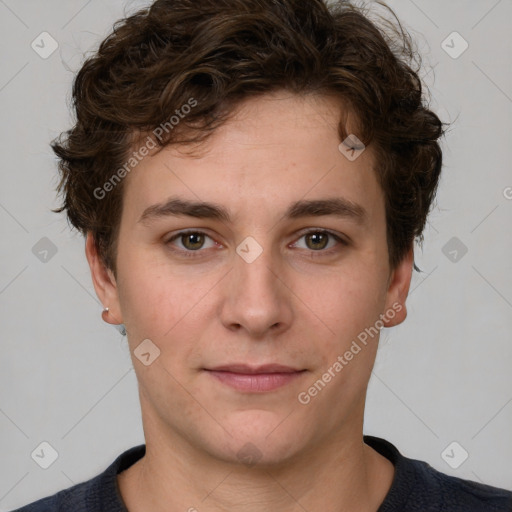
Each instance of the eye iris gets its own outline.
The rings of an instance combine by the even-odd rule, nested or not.
[[[328,235],[324,233],[314,233],[306,235],[306,241],[312,240],[314,245],[320,243],[320,247],[310,247],[311,248],[315,250],[320,249],[322,249],[326,247],[328,239]],[[308,246],[309,247],[309,244],[307,244]]]
[[[194,250],[200,249],[204,242],[204,235],[197,233],[190,233],[182,235],[182,240],[183,244],[187,249]],[[187,242],[191,242],[190,244]]]

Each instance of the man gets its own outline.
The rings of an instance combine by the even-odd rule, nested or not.
[[[145,444],[125,452],[100,476],[19,510],[24,512],[47,511],[254,511],[511,511],[512,492],[444,475],[422,462],[406,458],[388,441],[363,434],[365,396],[377,350],[380,330],[403,322],[414,261],[413,244],[421,236],[442,168],[439,142],[444,124],[423,103],[420,80],[406,62],[409,40],[402,32],[405,52],[399,60],[377,27],[347,1],[328,6],[320,0],[161,0],[120,23],[79,72],[73,90],[78,122],[64,140],[53,143],[62,174],[63,207],[74,226],[86,234],[86,252],[95,289],[104,307],[103,320],[125,328],[139,385]]]

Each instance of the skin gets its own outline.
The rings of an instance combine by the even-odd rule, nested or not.
[[[142,160],[126,179],[117,253],[117,278],[102,264],[90,234],[86,242],[86,253],[98,298],[110,309],[105,321],[125,324],[138,382],[147,455],[117,477],[121,494],[129,511],[225,511],[256,512],[274,510],[376,511],[390,489],[394,474],[393,464],[363,442],[363,418],[366,392],[378,345],[377,335],[306,405],[298,402],[298,394],[309,389],[350,347],[353,340],[396,304],[402,306],[392,319],[385,319],[385,328],[404,321],[413,263],[412,248],[396,269],[389,268],[383,193],[373,172],[373,151],[370,146],[353,162],[338,151],[339,100],[329,96],[299,96],[280,92],[243,102],[236,114],[191,156],[181,147],[169,147]],[[232,362],[252,364],[277,363],[308,370],[278,390],[261,393],[237,392],[202,369]],[[148,206],[166,201],[170,196],[216,203],[228,209],[233,222],[178,216],[161,217],[145,224],[138,219]],[[334,216],[283,218],[287,206],[300,199],[322,199],[335,197],[346,198],[366,209],[366,223]],[[133,353],[143,339],[150,339],[160,350],[160,356],[147,367]],[[250,235],[264,249],[259,258],[248,264],[235,250]],[[329,237],[327,243],[305,236],[304,229],[328,229],[348,241],[346,246]],[[199,229],[207,235],[203,242],[180,237],[166,244],[171,236],[185,229]],[[257,460],[252,466],[244,463],[236,453],[249,442]],[[196,257],[181,256],[187,250]]]

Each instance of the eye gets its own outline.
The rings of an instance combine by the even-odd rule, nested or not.
[[[194,231],[182,231],[174,235],[165,242],[169,249],[178,254],[188,257],[199,257],[202,249],[212,248],[220,245],[213,240],[210,236],[201,231]],[[329,254],[336,251],[338,243],[347,247],[348,243],[344,239],[332,232],[322,229],[313,229],[303,233],[299,240],[304,239],[306,245],[301,247],[298,241],[291,246],[311,251],[313,253],[318,253]],[[208,239],[210,244],[205,245]]]
[[[181,246],[177,250],[185,253],[190,252],[197,252],[201,249],[210,248],[215,246],[215,242],[205,233],[200,231],[183,231],[172,236],[165,244],[173,246],[172,242],[177,241],[181,243]],[[212,242],[209,246],[205,247],[205,240],[208,239]]]
[[[320,229],[314,229],[316,230],[311,230],[303,234],[300,238],[305,240],[305,247],[298,247],[317,252],[323,252],[330,253],[332,249],[336,247],[336,242],[345,245],[349,244],[339,236],[329,231]],[[294,242],[293,246],[297,246],[298,242]]]

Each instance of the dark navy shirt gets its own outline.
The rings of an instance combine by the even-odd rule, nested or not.
[[[391,488],[377,512],[512,512],[512,492],[510,491],[447,475],[436,470],[425,462],[404,457],[393,444],[381,438],[365,435],[363,439],[366,443],[392,462],[395,467],[395,473]],[[139,445],[124,452],[102,473],[93,478],[35,502],[12,512],[129,512],[122,500],[117,484],[117,475],[145,455],[145,445]]]

